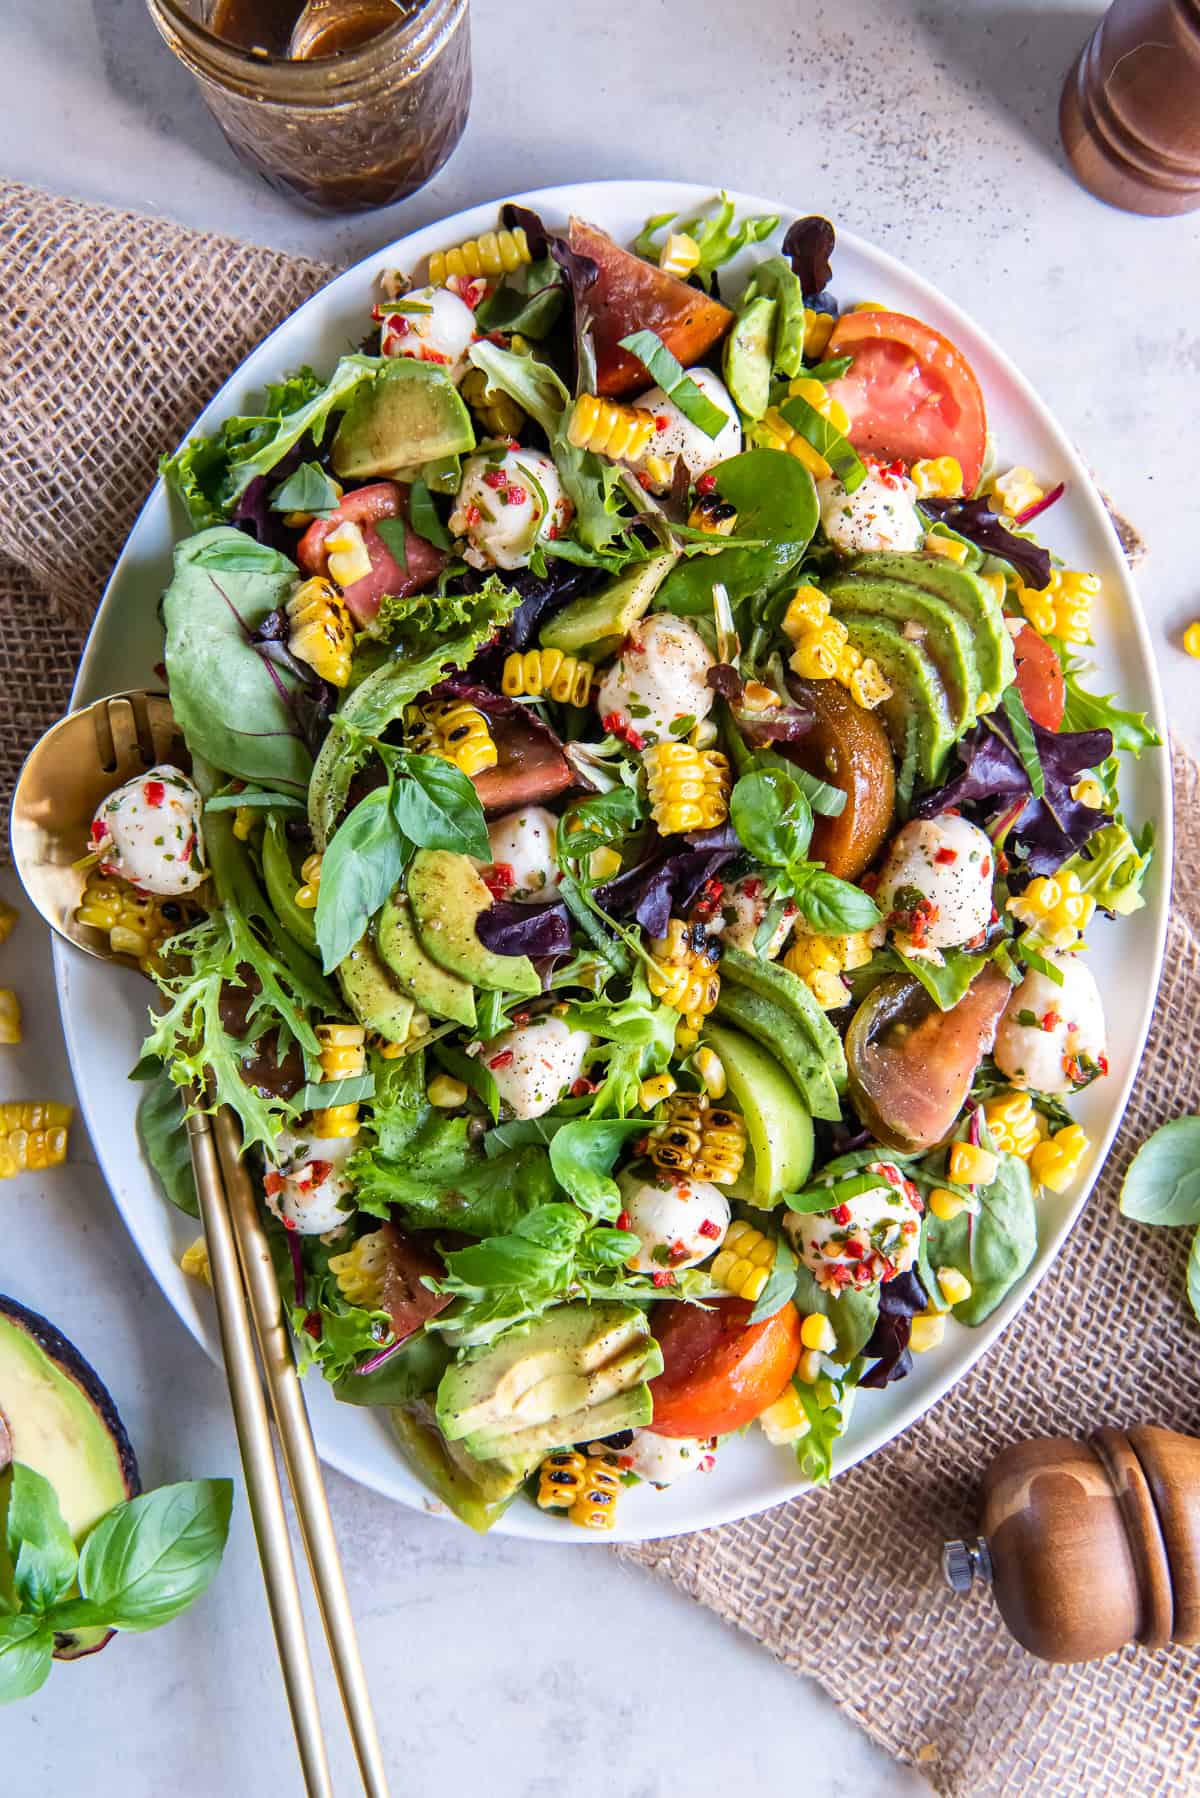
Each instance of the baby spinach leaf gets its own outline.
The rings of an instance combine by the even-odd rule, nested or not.
[[[941,951],[943,959],[941,967],[931,963],[926,957],[909,955],[893,943],[890,953],[900,965],[920,981],[942,1012],[952,1010],[961,1000],[987,958],[968,954],[960,949],[948,949]]]
[[[402,570],[406,572],[408,567],[407,546],[407,529],[404,519],[397,517],[376,519],[374,528],[387,549]]]
[[[450,1351],[438,1336],[421,1333],[414,1336],[402,1344],[374,1370],[362,1374],[348,1373],[336,1381],[333,1388],[335,1398],[342,1402],[356,1405],[393,1407],[407,1403],[435,1389],[450,1359]]]
[[[848,1365],[861,1353],[875,1328],[879,1313],[879,1287],[877,1283],[861,1288],[848,1287],[836,1295],[819,1285],[809,1268],[802,1262],[796,1270],[795,1302],[802,1316],[817,1311],[828,1318],[836,1335],[835,1359]]]
[[[730,422],[730,415],[711,400],[683,369],[678,360],[654,330],[639,330],[620,340],[620,347],[641,362],[652,382],[660,387],[681,413],[711,438],[716,438]]]
[[[314,461],[302,462],[293,473],[271,491],[270,498],[270,509],[281,512],[326,515],[338,506],[340,496],[338,488],[330,475]]]
[[[30,1696],[43,1686],[53,1666],[53,1635],[51,1626],[36,1615],[0,1616],[0,1705]]]
[[[1187,1116],[1170,1121],[1157,1129],[1137,1151],[1123,1181],[1120,1199],[1120,1213],[1140,1223],[1157,1226],[1200,1225],[1200,1116]]]
[[[783,869],[803,860],[811,838],[813,826],[812,809],[806,794],[783,763],[777,767],[757,768],[740,777],[733,789],[730,801],[730,819],[744,848],[764,865]]]
[[[180,1615],[207,1589],[219,1565],[229,1530],[233,1487],[229,1479],[187,1481],[157,1489],[119,1505],[109,1512],[88,1536],[78,1562],[81,1596],[110,1627],[136,1632],[156,1627]]]
[[[713,584],[720,581],[733,604],[777,587],[799,563],[815,531],[820,513],[812,477],[796,458],[768,449],[753,449],[720,463],[713,472],[719,497],[737,507],[737,534],[760,540],[762,547],[729,549],[683,561],[668,574],[656,597],[655,608],[685,615],[711,616]]]
[[[620,1190],[611,1176],[611,1170],[622,1151],[631,1140],[645,1132],[646,1124],[636,1121],[582,1118],[567,1123],[555,1132],[549,1146],[550,1163],[561,1186],[590,1217],[615,1220],[621,1208]]]
[[[393,815],[391,787],[375,789],[362,799],[334,835],[324,855],[314,923],[325,972],[331,972],[345,959],[400,879],[409,846]]]
[[[955,1317],[969,1326],[979,1325],[992,1313],[1029,1267],[1037,1248],[1036,1206],[1026,1163],[1011,1154],[1001,1152],[996,1180],[988,1187],[976,1189],[979,1206],[977,1215],[965,1210],[952,1220],[942,1220],[927,1212],[925,1228],[931,1266],[953,1266],[971,1281],[973,1290],[969,1299],[953,1307]]]
[[[14,1590],[22,1609],[41,1614],[60,1599],[74,1580],[78,1557],[72,1537],[62,1515],[54,1488],[42,1474],[17,1461],[11,1467],[5,1530]]]
[[[143,1150],[168,1200],[189,1217],[200,1217],[188,1138],[184,1122],[186,1108],[182,1093],[165,1069],[160,1067],[146,1084],[138,1105],[136,1119],[138,1136]]]

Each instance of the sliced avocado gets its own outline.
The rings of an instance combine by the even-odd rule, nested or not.
[[[739,1029],[773,1053],[799,1088],[813,1116],[830,1121],[841,1120],[841,1106],[834,1080],[811,1037],[775,1003],[748,990],[723,981],[715,1015],[718,1021]]]
[[[403,1043],[408,1035],[416,1008],[414,1000],[403,991],[381,959],[368,931],[337,967],[337,978],[346,1001],[358,1022],[392,1042]]]
[[[283,822],[276,812],[267,816],[261,851],[263,879],[270,902],[280,922],[291,937],[311,955],[317,950],[314,911],[304,909],[296,903],[295,894],[300,884],[300,877],[294,865]]]
[[[407,884],[413,922],[423,950],[441,967],[475,986],[533,997],[542,992],[541,981],[528,957],[497,954],[485,947],[476,934],[476,921],[493,903],[492,895],[467,856],[444,850],[419,850],[408,869]]]
[[[10,1298],[0,1295],[0,1474],[12,1461],[30,1466],[52,1485],[68,1528],[77,1544],[111,1508],[142,1491],[136,1457],[111,1397],[93,1369],[50,1322]],[[102,1628],[84,1628],[56,1635],[55,1656],[73,1660],[105,1646],[113,1632]],[[0,1529],[0,1598],[13,1603],[12,1568]]]
[[[930,654],[918,642],[907,639],[892,621],[874,614],[853,615],[845,619],[850,643],[864,655],[874,659],[893,690],[880,708],[896,753],[902,757],[915,744],[916,766],[926,783],[935,784],[946,755],[957,734],[946,690]]]
[[[976,661],[983,690],[995,701],[1014,678],[1014,661],[1011,637],[1004,622],[1003,608],[989,584],[977,574],[940,556],[923,553],[874,552],[856,557],[850,565],[852,570],[918,585],[953,606],[964,617],[974,633]]]
[[[846,572],[825,583],[833,614],[848,624],[852,617],[867,615],[883,618],[896,626],[907,639],[920,643],[936,667],[949,701],[958,735],[974,724],[979,698],[983,692],[974,645],[974,633],[962,614],[931,591],[907,581],[895,581],[868,574]]]
[[[474,447],[475,437],[470,414],[444,368],[410,358],[395,359],[372,380],[358,388],[342,418],[332,444],[331,463],[338,478],[360,480],[465,452]]]
[[[426,954],[416,934],[407,897],[397,890],[386,903],[378,919],[377,940],[380,956],[403,991],[410,995],[418,1007],[437,1017],[452,1020],[472,1030],[476,1021],[475,994],[471,984],[441,967]]]
[[[638,564],[619,578],[592,594],[572,601],[545,625],[539,634],[542,647],[558,649],[565,654],[590,654],[597,658],[616,649],[632,627],[648,610],[659,588],[677,561],[674,552],[664,552]]]
[[[724,351],[724,375],[729,392],[742,413],[754,420],[761,418],[769,403],[774,334],[777,303],[773,297],[761,296],[751,301],[735,322],[726,340]]]
[[[605,1400],[661,1370],[661,1354],[650,1336],[647,1316],[634,1306],[616,1304],[560,1305],[529,1323],[506,1333],[477,1356],[448,1368],[437,1389],[437,1420],[447,1441],[518,1429],[568,1416]]]
[[[764,1210],[776,1204],[784,1193],[795,1190],[808,1177],[813,1161],[813,1130],[811,1114],[795,1084],[772,1054],[746,1035],[706,1021],[702,1037],[715,1050],[724,1067],[732,1107],[742,1112],[753,1157],[753,1169],[746,1182],[748,1190],[733,1189]]]
[[[447,1443],[436,1425],[432,1396],[389,1412],[392,1424],[405,1455],[440,1498],[459,1519],[478,1532],[485,1533],[505,1511],[536,1462],[536,1454],[517,1461],[499,1457],[483,1462],[473,1458],[462,1443]]]
[[[507,1462],[529,1458],[537,1460],[554,1449],[597,1439],[619,1431],[649,1425],[653,1414],[653,1400],[648,1384],[640,1383],[597,1404],[563,1417],[555,1418],[514,1431],[482,1432],[467,1439],[467,1445],[477,1461],[499,1456]]]
[[[799,1025],[812,1040],[839,1093],[845,1090],[847,1075],[845,1055],[840,1035],[805,983],[790,970],[777,963],[763,960],[731,946],[721,955],[722,978],[773,1002]]]

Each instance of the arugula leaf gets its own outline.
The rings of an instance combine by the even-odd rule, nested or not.
[[[679,231],[692,237],[701,252],[694,272],[703,280],[744,249],[763,241],[778,227],[778,215],[749,216],[736,224],[734,204],[722,188],[716,213],[709,217],[699,215],[678,227]],[[634,242],[634,252],[657,262],[663,248],[653,240],[680,215],[668,212],[650,217]]]
[[[43,1614],[64,1595],[74,1580],[78,1557],[71,1534],[63,1518],[54,1488],[44,1476],[21,1462],[14,1462],[9,1473],[7,1514],[5,1520],[7,1548],[14,1590],[22,1610]]]
[[[1200,1225],[1200,1116],[1184,1116],[1160,1126],[1139,1148],[1126,1174],[1120,1196],[1121,1214],[1143,1224],[1158,1226]]]
[[[605,1119],[581,1118],[565,1124],[554,1133],[549,1145],[550,1164],[561,1186],[589,1217],[615,1220],[621,1208],[620,1190],[610,1173],[618,1157],[631,1140],[645,1132],[645,1123]]]
[[[813,826],[812,808],[805,792],[786,765],[780,762],[778,766],[756,768],[740,777],[732,791],[729,810],[730,819],[744,848],[766,866],[784,869],[803,860],[811,838]]]
[[[759,1323],[774,1316],[793,1299],[796,1290],[797,1258],[782,1235],[777,1239],[775,1257],[768,1281],[747,1320],[748,1325]]]
[[[339,505],[340,495],[337,485],[329,474],[315,462],[306,461],[272,491],[269,499],[270,509],[285,513],[306,513],[316,515],[327,515]]]
[[[336,831],[324,853],[315,919],[317,940],[326,974],[337,968],[361,938],[371,917],[380,909],[402,876],[409,845],[394,815],[392,785],[368,792]]]
[[[411,483],[409,498],[409,521],[414,532],[441,550],[448,552],[453,549],[453,541],[436,509],[427,483],[419,477]]]
[[[51,1626],[37,1615],[0,1616],[0,1705],[30,1696],[40,1689],[48,1677],[53,1665],[53,1634]]]
[[[87,1536],[79,1561],[79,1585],[84,1600],[106,1626],[141,1633],[173,1620],[206,1591],[220,1563],[229,1529],[233,1488],[230,1479],[188,1481],[163,1487],[115,1506]]]
[[[651,381],[661,388],[682,414],[714,440],[730,422],[730,415],[708,398],[685,371],[657,333],[644,328],[622,338],[619,347],[640,361]]]
[[[1002,693],[1002,704],[1012,726],[1014,743],[1030,783],[1032,793],[1035,798],[1041,798],[1045,792],[1045,777],[1031,722],[1019,690],[1013,684]]]
[[[1111,732],[1115,751],[1127,751],[1137,759],[1145,748],[1162,746],[1162,737],[1147,723],[1145,714],[1121,709],[1114,704],[1114,696],[1095,695],[1082,687],[1078,677],[1086,664],[1074,658],[1065,647],[1056,644],[1063,664],[1065,685],[1065,709],[1060,729],[1067,732],[1106,729]]]
[[[782,402],[780,408],[782,416],[830,465],[841,481],[847,494],[854,493],[866,478],[866,468],[851,444],[833,423],[801,396],[794,395]]]
[[[1024,1161],[1000,1151],[997,1175],[991,1186],[975,1188],[978,1213],[965,1210],[952,1220],[943,1220],[927,1211],[924,1227],[933,1266],[954,1266],[973,1284],[970,1297],[953,1307],[955,1317],[971,1327],[983,1323],[1027,1270],[1037,1250],[1037,1216],[1030,1176]],[[926,1170],[933,1170],[942,1157],[940,1152],[925,1162]]]
[[[185,1122],[186,1108],[182,1094],[167,1072],[156,1064],[156,1070],[147,1082],[137,1107],[136,1124],[140,1144],[168,1200],[188,1216],[198,1218],[200,1214]]]

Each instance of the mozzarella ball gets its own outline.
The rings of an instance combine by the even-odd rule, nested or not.
[[[658,738],[675,719],[689,717],[698,722],[709,714],[716,696],[706,682],[707,671],[716,661],[696,629],[686,620],[663,612],[636,623],[624,640],[616,660],[609,666],[598,686],[595,703],[602,720],[614,713],[643,737]]]
[[[642,1479],[660,1488],[669,1486],[690,1473],[711,1470],[715,1462],[716,1439],[675,1438],[659,1435],[650,1429],[641,1428],[634,1430],[632,1443],[617,1454],[621,1470],[635,1473]]]
[[[835,548],[849,554],[870,551],[917,552],[923,543],[927,528],[915,508],[916,486],[904,477],[883,476],[870,469],[860,486],[850,494],[835,475],[817,482],[821,521],[826,537]]]
[[[710,934],[719,936],[723,943],[760,958],[775,959],[781,952],[794,928],[797,912],[794,902],[786,901],[768,941],[760,951],[754,946],[757,933],[773,902],[761,876],[747,876],[726,887],[716,915],[708,927]]]
[[[1043,952],[1044,959],[1062,972],[1062,986],[1041,972],[1029,971],[1012,993],[998,1027],[993,1057],[999,1069],[1014,1085],[1049,1094],[1068,1093],[1081,1082],[1072,1075],[1084,1071],[1074,1065],[1081,1061],[1095,1063],[1106,1071],[1106,1029],[1100,993],[1090,969],[1075,955]]]
[[[501,1101],[510,1115],[518,1119],[537,1118],[552,1109],[582,1075],[584,1060],[593,1038],[586,1032],[571,1029],[560,1016],[549,1014],[509,1029],[483,1047],[481,1060],[495,1077]]]
[[[449,520],[449,530],[469,541],[464,558],[475,567],[521,568],[527,564],[538,539],[557,537],[570,520],[572,507],[563,492],[556,466],[548,455],[535,450],[518,449],[470,457],[464,466],[455,508]]]
[[[918,1256],[922,1201],[915,1185],[892,1163],[883,1161],[869,1164],[861,1171],[881,1177],[879,1187],[862,1193],[826,1213],[807,1215],[787,1213],[783,1227],[820,1286],[834,1292],[887,1280],[910,1269]]]
[[[544,807],[531,805],[510,813],[494,821],[488,828],[492,867],[511,873],[512,885],[504,889],[501,897],[520,902],[534,902],[550,898],[562,875],[554,855],[558,818]]]
[[[264,1182],[268,1206],[288,1230],[303,1235],[321,1235],[342,1229],[353,1210],[353,1184],[342,1171],[355,1146],[354,1137],[321,1137],[283,1129],[273,1143],[273,1167],[267,1169]]]
[[[381,328],[381,355],[394,358],[406,357],[443,366],[456,385],[468,368],[467,351],[476,338],[475,314],[459,295],[445,287],[424,287],[403,296],[385,316]]]
[[[906,952],[960,946],[978,937],[990,924],[993,904],[994,848],[986,833],[962,817],[946,815],[935,820],[910,820],[894,837],[885,856],[874,898],[882,914],[899,913],[894,933]],[[908,928],[907,920],[916,910],[918,929]],[[921,901],[926,901],[924,911],[917,911]]]
[[[179,769],[163,763],[134,778],[110,794],[97,810],[91,828],[91,845],[100,855],[102,872],[121,877],[139,890],[164,896],[177,896],[196,890],[207,876],[200,820],[202,802],[196,787]]]
[[[626,1263],[631,1270],[646,1273],[683,1270],[707,1259],[720,1247],[730,1223],[730,1205],[724,1194],[709,1182],[688,1179],[650,1178],[628,1171],[617,1177],[622,1196],[622,1216],[629,1220],[623,1225],[639,1237],[641,1247]]]
[[[705,396],[725,413],[728,420],[713,438],[685,416],[660,387],[653,388],[632,403],[653,413],[657,428],[649,444],[646,455],[682,461],[693,481],[720,463],[740,453],[742,446],[742,433],[736,407],[721,379],[708,369],[698,367],[685,371]]]

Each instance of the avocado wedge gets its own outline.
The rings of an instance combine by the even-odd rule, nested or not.
[[[476,1017],[474,988],[469,982],[442,968],[425,953],[417,936],[406,895],[397,890],[387,901],[378,919],[377,938],[380,956],[402,990],[410,996],[417,1006],[434,1016],[452,1020],[469,1029],[474,1028]]]
[[[445,970],[478,987],[532,997],[542,992],[541,981],[528,957],[500,955],[486,948],[475,933],[477,920],[492,904],[492,895],[467,856],[444,850],[418,850],[406,876],[413,923],[423,951]]]
[[[726,340],[723,359],[725,381],[731,395],[741,412],[754,421],[763,416],[769,403],[777,301],[773,298],[762,295],[752,300],[736,320]]]
[[[945,757],[958,735],[945,687],[930,654],[917,642],[908,640],[891,620],[875,614],[858,614],[845,618],[850,643],[864,655],[874,659],[892,688],[892,695],[880,707],[897,755],[913,758],[916,770],[929,785],[935,784]]]
[[[30,1466],[53,1486],[67,1527],[78,1543],[112,1507],[142,1491],[136,1458],[111,1396],[89,1364],[54,1326],[13,1299],[0,1294],[0,1473],[13,1461]],[[55,1657],[70,1660],[100,1650],[113,1634],[104,1628],[82,1628],[56,1637]],[[11,1564],[0,1536],[0,1599],[12,1597]]]
[[[648,1384],[643,1381],[617,1393],[608,1399],[565,1416],[511,1431],[500,1430],[466,1438],[466,1447],[477,1461],[486,1461],[499,1456],[506,1465],[529,1460],[535,1461],[554,1449],[607,1436],[619,1431],[650,1425],[653,1414],[653,1398]],[[657,1370],[661,1372],[661,1357]]]
[[[483,1534],[501,1517],[536,1462],[536,1454],[519,1461],[499,1458],[478,1462],[461,1443],[448,1443],[436,1426],[432,1394],[405,1407],[390,1409],[391,1422],[404,1454],[449,1509],[473,1530]]]
[[[630,629],[648,610],[658,590],[678,559],[674,552],[664,552],[639,564],[595,593],[571,601],[542,628],[539,641],[543,647],[558,649],[565,655],[589,654],[597,658],[617,648]]]
[[[773,1003],[796,1023],[811,1039],[838,1093],[845,1091],[847,1068],[842,1041],[837,1031],[804,982],[788,969],[776,963],[765,961],[730,946],[721,957],[723,984],[727,981]]]
[[[744,1034],[708,1020],[703,1031],[703,1040],[718,1054],[725,1071],[732,1106],[744,1116],[754,1167],[744,1172],[733,1192],[761,1209],[770,1209],[787,1192],[804,1183],[812,1167],[814,1139],[811,1114],[799,1091],[775,1057]]]
[[[475,435],[468,410],[445,369],[411,358],[397,358],[357,389],[334,437],[331,452],[332,470],[341,479],[363,480],[466,452],[474,447]]]
[[[841,1118],[841,1105],[833,1078],[810,1036],[772,1001],[726,981],[722,986],[715,1013],[717,1020],[742,1031],[774,1055],[798,1087],[814,1117],[834,1122]]]
[[[982,689],[974,647],[974,633],[960,612],[930,591],[907,581],[892,580],[870,574],[846,572],[825,584],[833,613],[849,626],[855,617],[870,616],[889,620],[910,640],[921,643],[937,670],[949,701],[957,735],[973,725]]]
[[[337,977],[347,1004],[359,1023],[391,1042],[403,1043],[408,1035],[416,1008],[414,1000],[402,990],[382,961],[368,931],[337,967]]]
[[[972,629],[978,672],[984,694],[995,702],[1014,677],[1014,661],[1011,637],[1005,625],[1002,606],[988,583],[972,571],[962,568],[942,556],[923,553],[872,552],[855,557],[849,571],[920,586],[956,609]],[[983,703],[978,710],[991,709]]]

